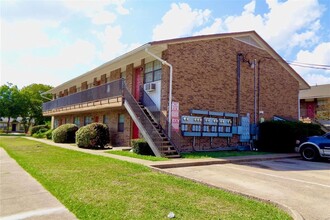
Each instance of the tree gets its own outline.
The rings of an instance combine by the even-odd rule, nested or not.
[[[9,127],[11,118],[16,118],[21,115],[24,111],[25,105],[25,100],[21,94],[17,86],[13,86],[11,83],[7,83],[7,85],[4,85],[0,86],[0,117],[4,117],[8,118],[7,125],[7,134],[9,131]]]
[[[28,128],[31,124],[32,120],[34,120],[35,124],[42,124],[46,122],[49,117],[44,117],[42,113],[42,103],[48,101],[51,99],[51,95],[42,96],[41,94],[51,89],[52,87],[48,85],[40,84],[31,84],[31,85],[24,87],[20,91],[25,100],[26,105],[24,113],[21,115],[25,123],[24,127],[25,125],[26,133]]]

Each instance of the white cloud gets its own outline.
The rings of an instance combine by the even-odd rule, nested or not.
[[[116,17],[116,15],[112,13],[105,11],[101,11],[97,13],[91,17],[92,19],[92,23],[99,25],[113,23],[115,21]]]
[[[71,78],[75,73],[78,70],[83,66],[86,70],[91,66],[95,58],[96,51],[94,45],[84,40],[78,40],[70,45],[63,45],[52,55],[37,55],[29,53],[24,54],[18,58],[14,62],[6,60],[1,64],[1,84],[8,82],[13,82],[20,87],[24,85],[35,83],[41,83],[53,85],[56,85]],[[50,48],[48,49],[56,50],[56,48]]]
[[[120,55],[141,45],[141,44],[138,43],[126,44],[122,42],[121,43],[122,31],[121,27],[117,25],[118,26],[106,26],[104,32],[95,32],[95,34],[98,38],[103,46],[102,50],[99,55],[99,58],[104,61],[108,61],[115,57]]]
[[[252,0],[251,2],[245,5],[241,14],[240,15],[230,16],[223,20],[220,26],[219,23],[219,18],[214,20],[214,23],[204,29],[208,33],[210,32],[206,30],[214,30],[215,33],[220,31],[231,32],[255,30],[268,42],[277,50],[290,50],[294,47],[299,46],[306,47],[314,45],[318,42],[317,32],[320,28],[320,24],[319,20],[324,10],[318,3],[316,0],[307,0],[301,1],[297,0],[293,0],[282,2],[275,0],[267,0],[269,11],[264,14],[255,14],[255,8],[258,1]],[[210,28],[212,27],[218,27],[216,28]]]
[[[46,28],[54,28],[58,26],[58,23],[54,22],[46,21],[28,20],[13,22],[9,22],[2,20],[0,21],[1,25],[1,51],[11,51],[31,49],[46,47],[54,44],[55,42],[50,39],[45,31]]]
[[[330,66],[330,42],[324,42],[315,47],[313,51],[302,50],[298,52],[295,62],[311,64],[324,65]],[[294,66],[292,66],[308,83],[312,85],[319,84],[325,84],[330,83],[330,70],[325,70],[306,68]]]
[[[91,1],[69,0],[64,0],[63,3],[66,7],[75,12],[83,14],[91,19],[92,23],[98,25],[109,24],[113,23],[116,19],[116,14],[109,11],[109,7],[111,10],[111,7],[115,6],[116,8],[115,7],[117,13],[125,15],[125,14],[129,14],[129,10],[123,7],[124,2],[125,4],[125,0],[111,0]]]
[[[222,19],[220,18],[219,18],[215,19],[215,20],[211,26],[206,27],[199,31],[194,33],[193,35],[203,35],[219,33],[224,31],[222,25]]]
[[[178,3],[180,4],[173,3],[170,10],[162,17],[162,23],[156,26],[153,31],[153,40],[167,39],[172,38],[184,36],[192,33],[192,31],[195,27],[199,27],[207,22],[211,13],[211,11],[207,9],[205,10],[191,9],[189,5],[185,3]]]

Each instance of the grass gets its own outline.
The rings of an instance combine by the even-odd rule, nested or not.
[[[196,159],[205,158],[218,158],[227,157],[242,156],[261,155],[266,154],[270,154],[266,152],[248,151],[213,151],[211,152],[199,152],[185,153],[181,153],[181,156],[184,158]]]
[[[1,137],[0,146],[26,170],[80,219],[166,219],[169,212],[174,212],[177,219],[279,219],[292,219],[289,215],[272,205],[199,184],[188,180],[154,171],[147,167],[140,165],[114,159],[60,148],[19,137]]]
[[[105,152],[107,153],[123,156],[135,158],[146,160],[153,161],[164,161],[168,160],[168,158],[160,157],[150,156],[146,155],[142,155],[138,154],[128,151],[112,150]]]

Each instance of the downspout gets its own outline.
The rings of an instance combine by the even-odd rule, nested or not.
[[[298,120],[300,120],[301,115],[300,102],[300,93],[298,90]]]
[[[257,63],[255,58],[254,60],[254,64],[253,62],[254,66],[254,123],[256,126],[257,122],[257,105],[256,92],[257,88],[256,87],[256,67]]]
[[[242,53],[238,53],[237,56],[237,107],[236,105],[237,109],[236,109],[238,116],[237,121],[237,125],[241,124],[240,123],[240,100],[241,102],[240,98],[241,86],[240,78],[241,72],[240,68],[241,58],[243,55]]]
[[[169,66],[170,70],[169,91],[169,101],[168,112],[169,110],[168,119],[169,123],[168,128],[168,137],[171,138],[172,124],[171,120],[172,118],[172,78],[173,68],[171,64],[157,56],[149,51],[148,48],[145,48],[145,52],[151,56],[158,60],[164,65],[165,65]]]

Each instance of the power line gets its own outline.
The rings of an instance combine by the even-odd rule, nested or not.
[[[318,69],[325,70],[330,70],[330,66],[326,67],[315,66],[313,65],[309,65],[294,63],[289,63],[288,61],[288,64],[295,66],[301,67],[304,68]]]
[[[330,65],[322,64],[313,64],[300,62],[292,61],[285,61],[291,64],[295,64],[304,65],[310,66],[325,67],[330,67]]]

